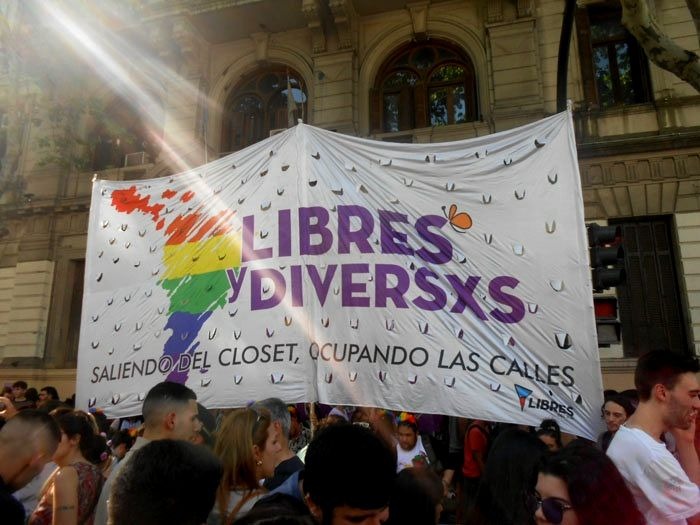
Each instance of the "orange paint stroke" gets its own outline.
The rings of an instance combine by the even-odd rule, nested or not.
[[[188,191],[181,197],[181,201],[186,203],[187,202],[191,200],[194,196],[195,195],[194,192],[190,191]]]
[[[205,236],[212,237],[222,235],[228,232],[233,228],[229,221],[236,212],[230,209],[228,210],[223,210],[219,212],[205,221],[194,236],[187,242],[194,242],[202,240]]]
[[[151,196],[142,196],[136,192],[136,185],[123,190],[114,190],[112,193],[112,205],[120,212],[129,214],[136,210],[151,215],[154,222],[158,221],[160,212],[164,209],[164,204],[156,204],[150,205],[149,203]]]
[[[165,235],[169,236],[165,244],[168,245],[174,245],[186,242],[189,236],[197,226],[200,221],[201,216],[198,212],[186,215],[179,215],[172,221],[168,225],[165,231]]]
[[[177,192],[173,190],[168,189],[162,192],[162,198],[169,199],[173,197],[177,194]]]

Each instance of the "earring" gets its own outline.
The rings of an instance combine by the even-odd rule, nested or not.
[[[257,460],[256,463],[257,466],[261,466],[263,463],[263,461],[261,460]]]

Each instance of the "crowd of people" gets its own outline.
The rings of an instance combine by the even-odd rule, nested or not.
[[[5,524],[103,525],[358,524],[434,525],[440,523],[507,525],[700,524],[700,442],[697,421],[700,406],[697,359],[669,352],[653,352],[638,359],[634,391],[607,393],[600,413],[607,427],[596,443],[562,434],[555,419],[545,419],[538,428],[458,418],[402,413],[366,407],[289,406],[273,397],[242,408],[212,412],[197,403],[196,394],[184,385],[165,381],[155,386],[145,395],[140,418],[110,421],[99,411],[86,413],[60,401],[55,388],[47,387],[33,392],[20,380],[0,398],[0,523]]]

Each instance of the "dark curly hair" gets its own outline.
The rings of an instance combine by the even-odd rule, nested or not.
[[[610,458],[592,444],[581,439],[577,439],[555,453],[543,457],[539,469],[540,473],[557,477],[563,480],[567,485],[571,503],[580,523],[588,525],[606,525],[613,522],[617,525],[644,525],[646,521],[637,507],[633,496],[621,475]]]

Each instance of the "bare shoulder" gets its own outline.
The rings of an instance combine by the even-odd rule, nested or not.
[[[71,466],[64,467],[61,467],[56,474],[54,482],[56,492],[59,492],[65,490],[74,489],[78,484],[78,474],[75,468]]]

